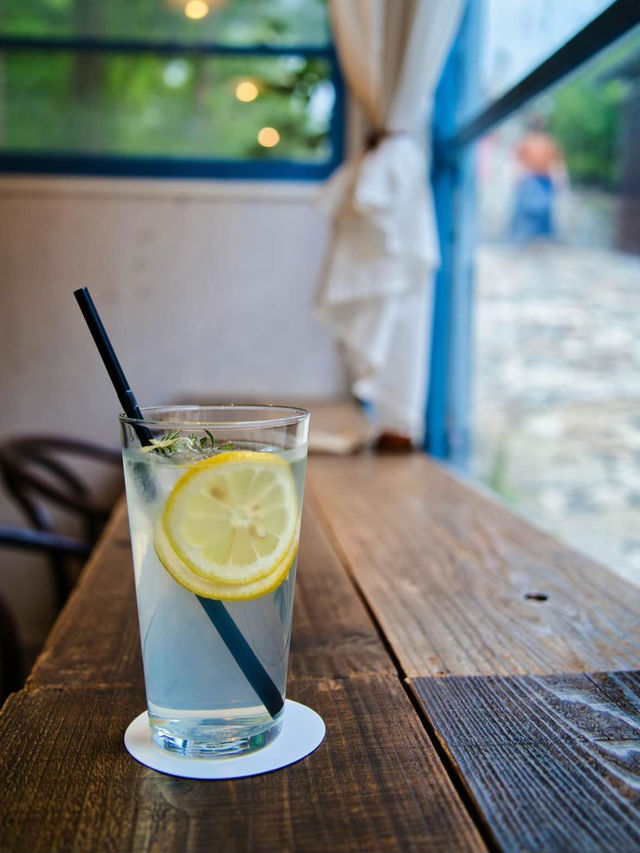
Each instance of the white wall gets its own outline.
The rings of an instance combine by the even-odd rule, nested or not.
[[[0,439],[10,433],[44,431],[86,436],[116,445],[118,405],[71,292],[77,287],[88,285],[141,405],[190,398],[194,400],[266,398],[293,403],[298,398],[335,396],[345,391],[344,377],[333,344],[311,315],[311,302],[327,238],[326,224],[313,205],[318,188],[308,184],[257,184],[25,178],[0,178],[0,282],[2,287],[0,383],[4,405],[0,411]],[[22,629],[31,641],[49,617],[40,597],[33,597],[34,578],[15,557],[0,552],[0,587],[22,613]],[[5,502],[0,500],[0,522],[17,519]],[[42,573],[34,586],[47,587],[46,573]]]
[[[2,288],[0,383],[6,405],[0,415],[0,432],[40,428],[83,433],[115,442],[116,401],[71,293],[82,284],[89,286],[141,404],[168,401],[178,396],[234,398],[255,395],[262,397],[328,396],[344,389],[342,375],[331,341],[311,316],[310,306],[326,239],[326,226],[313,204],[314,186],[273,186],[140,182],[0,179],[0,273]]]

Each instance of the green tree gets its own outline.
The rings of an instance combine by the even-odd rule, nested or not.
[[[0,141],[4,149],[237,158],[248,157],[322,159],[328,152],[328,111],[318,108],[318,95],[326,96],[331,73],[327,60],[300,56],[219,56],[196,52],[180,54],[76,52],[72,50],[23,51],[12,49],[4,53],[4,97],[0,90],[0,116],[4,117],[4,137]],[[41,37],[90,36],[108,38],[155,39],[250,44],[326,43],[328,36],[325,0],[231,0],[210,12],[202,21],[189,21],[184,14],[185,0],[2,0],[0,30],[5,35]],[[244,79],[251,79],[260,90],[256,101],[242,104],[235,96],[236,85]],[[281,143],[270,150],[257,144],[258,132],[265,126],[274,126],[280,134]]]
[[[578,77],[557,90],[553,97],[553,107],[549,119],[549,130],[562,148],[570,177],[577,183],[599,186],[610,189],[616,186],[618,179],[618,150],[620,129],[621,105],[625,100],[627,88],[623,81],[615,79],[600,83],[583,77]]]

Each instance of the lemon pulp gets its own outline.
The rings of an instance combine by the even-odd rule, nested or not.
[[[231,451],[219,454],[194,465],[175,484],[155,529],[154,542],[156,553],[166,569],[180,584],[196,594],[224,600],[246,600],[264,595],[276,588],[286,577],[297,553],[298,533],[298,509],[295,485],[289,463],[274,454],[251,451]]]

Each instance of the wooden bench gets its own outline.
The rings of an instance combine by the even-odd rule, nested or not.
[[[76,590],[57,623],[23,691],[10,697],[0,715],[0,849],[8,851],[402,851],[640,851],[640,591],[540,532],[419,454],[310,459],[292,644],[289,696],[316,708],[328,724],[326,742],[308,759],[270,775],[223,782],[203,782],[167,777],[137,764],[124,750],[125,726],[145,707],[128,531],[124,506],[119,505]]]

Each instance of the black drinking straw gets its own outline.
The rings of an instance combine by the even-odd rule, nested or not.
[[[283,701],[280,692],[221,601],[198,596],[196,596],[206,613],[241,670],[269,713],[273,718],[283,708]],[[143,420],[142,414],[97,311],[88,289],[84,287],[73,291],[114,387],[125,414],[132,419]],[[142,446],[150,445],[152,432],[143,424],[133,424]]]
[[[138,403],[122,369],[88,289],[84,287],[74,291],[74,295],[94,340],[105,367],[115,389],[120,403],[127,417],[139,420],[143,419]],[[133,425],[142,446],[151,444],[152,433],[145,425]]]

